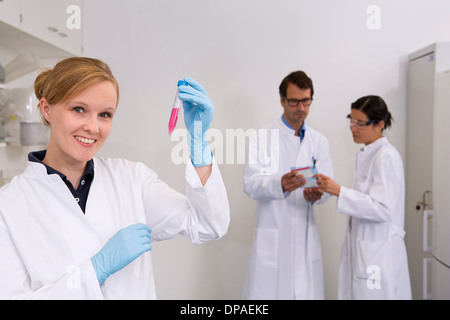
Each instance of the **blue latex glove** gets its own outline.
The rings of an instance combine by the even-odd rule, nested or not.
[[[212,163],[212,153],[207,140],[207,133],[214,114],[215,108],[202,85],[193,79],[185,76],[184,80],[190,85],[178,87],[179,92],[179,97],[183,102],[185,124],[189,134],[188,141],[191,156],[191,160],[194,166],[199,167],[208,165]]]
[[[140,223],[131,225],[120,230],[112,237],[98,253],[91,258],[92,263],[97,276],[98,281],[101,286],[107,277],[122,269],[145,252],[151,250],[150,236],[151,230],[147,225]]]

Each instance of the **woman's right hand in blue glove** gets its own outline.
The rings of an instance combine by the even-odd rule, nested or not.
[[[200,167],[210,165],[212,162],[212,153],[207,140],[207,133],[214,115],[215,109],[203,86],[195,80],[189,77],[185,77],[184,79],[188,84],[188,86],[182,86],[178,87],[179,92],[179,97],[183,102],[185,124],[189,134],[188,142],[190,150],[192,163],[196,167]]]
[[[92,263],[98,279],[99,284],[102,285],[108,276],[122,269],[145,252],[150,251],[152,247],[150,240],[151,229],[146,225],[142,223],[131,225],[120,230],[112,237],[98,253],[91,258]]]

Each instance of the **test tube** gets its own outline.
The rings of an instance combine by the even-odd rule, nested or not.
[[[188,83],[182,80],[179,80],[177,86],[177,90],[169,121],[168,127],[169,129],[169,135],[171,135],[176,126],[178,118],[179,109],[182,105],[182,101],[180,100],[178,96],[179,92],[178,87],[182,85],[188,85]]]

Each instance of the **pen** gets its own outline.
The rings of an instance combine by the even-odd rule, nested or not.
[[[316,161],[315,157],[313,155],[312,159],[313,163],[313,167],[315,167]]]

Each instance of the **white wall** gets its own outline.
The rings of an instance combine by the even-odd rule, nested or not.
[[[283,113],[279,103],[278,86],[284,76],[294,70],[303,69],[314,80],[315,98],[307,123],[329,137],[336,181],[350,187],[353,174],[353,157],[359,147],[353,143],[345,119],[352,102],[363,95],[378,94],[385,98],[395,119],[394,126],[387,136],[404,157],[405,151],[406,74],[407,55],[433,42],[450,40],[450,1],[438,0],[393,1],[341,0],[302,1],[298,0],[165,0],[90,0],[85,2],[83,12],[85,39],[85,55],[102,59],[110,65],[120,84],[121,97],[113,131],[103,153],[142,161],[159,173],[160,177],[175,189],[184,192],[184,165],[175,165],[171,159],[171,149],[180,142],[171,140],[167,133],[167,123],[178,80],[187,74],[204,84],[217,109],[212,127],[220,130],[257,128],[278,118]],[[220,240],[196,247],[182,237],[153,245],[153,255],[157,294],[160,299],[240,299],[247,260],[250,254],[255,203],[244,194],[242,183],[243,165],[233,162],[220,165],[231,205],[231,222],[228,234]],[[334,212],[335,198],[316,210],[320,226],[324,261],[327,299],[336,299],[339,256],[345,229],[345,217]],[[372,4],[380,7],[381,29],[370,30],[366,23],[370,16],[366,10]]]

